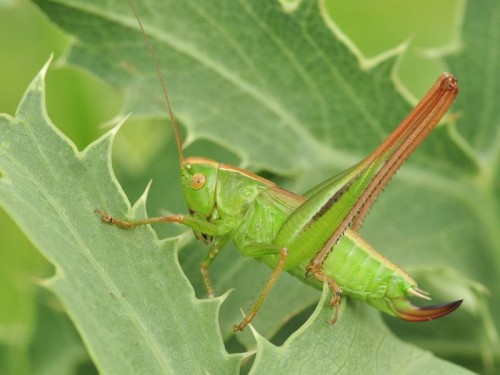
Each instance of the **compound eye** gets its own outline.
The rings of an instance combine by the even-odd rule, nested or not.
[[[206,177],[202,174],[194,174],[192,177],[191,182],[191,186],[193,190],[199,190],[204,187],[204,186],[206,182]]]

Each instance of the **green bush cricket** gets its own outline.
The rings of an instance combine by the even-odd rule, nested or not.
[[[115,218],[97,209],[104,222],[127,229],[148,224],[175,222],[191,228],[196,237],[208,244],[208,251],[199,268],[209,297],[214,296],[214,291],[207,271],[221,249],[231,240],[242,255],[258,259],[273,269],[272,274],[242,322],[233,326],[234,331],[242,331],[255,317],[282,271],[287,271],[305,283],[320,289],[327,283],[332,293],[331,306],[335,308],[330,324],[336,322],[342,295],[363,300],[379,310],[408,321],[420,322],[439,318],[457,309],[463,300],[438,305],[422,307],[415,306],[407,299],[412,296],[429,299],[428,293],[418,288],[416,282],[402,270],[374,250],[357,232],[374,201],[398,169],[438,123],[451,106],[458,92],[457,80],[448,73],[442,74],[415,108],[384,142],[362,161],[345,171],[323,182],[302,196],[281,188],[272,182],[245,170],[201,157],[183,157],[180,131],[174,116],[158,61],[133,4],[129,0],[152,56],[160,80],[177,145],[180,161],[181,184],[189,215],[176,215],[127,221]]]

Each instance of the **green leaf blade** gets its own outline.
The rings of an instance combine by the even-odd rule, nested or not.
[[[305,2],[292,13],[286,13],[277,2],[220,1],[215,4],[170,1],[160,3],[154,10],[139,2],[137,6],[146,29],[152,39],[168,84],[176,115],[189,130],[190,140],[202,138],[210,139],[230,149],[240,157],[244,164],[286,174],[298,173],[305,168],[335,162],[340,168],[352,165],[362,154],[352,158],[352,152],[376,145],[393,125],[399,122],[410,108],[394,89],[389,74],[394,61],[387,61],[372,69],[369,74],[359,69],[355,59],[343,44],[332,36],[332,32],[324,24],[322,2]],[[37,4],[65,29],[77,35],[78,39],[68,57],[68,61],[83,66],[115,84],[133,87],[126,112],[157,114],[165,114],[161,93],[136,22],[126,4],[95,4],[38,0]],[[385,101],[372,100],[383,90]],[[101,43],[103,34],[110,38],[106,44]],[[335,117],[335,128],[330,122]],[[68,17],[74,11],[78,16]]]
[[[108,373],[165,373],[190,372],[235,373],[241,359],[241,355],[227,355],[221,341],[213,339],[220,336],[216,318],[223,298],[197,302],[191,286],[182,273],[176,259],[175,240],[159,242],[151,229],[128,232],[104,225],[93,211],[97,208],[108,209],[122,215],[137,211],[139,215],[145,215],[144,198],[131,210],[111,173],[110,162],[110,150],[114,132],[109,133],[80,153],[47,119],[44,107],[43,72],[34,81],[24,98],[15,118],[1,117],[0,131],[3,135],[0,157],[0,201],[37,246],[56,267],[56,275],[43,283],[59,296],[79,330],[98,368]]]
[[[403,342],[395,337],[384,325],[379,314],[359,302],[343,301],[338,321],[333,326],[327,323],[332,318],[332,309],[329,302],[331,297],[328,288],[325,288],[319,304],[311,318],[280,347],[274,346],[263,337],[257,334],[258,349],[255,363],[251,373],[256,374],[271,372],[277,374],[299,374],[322,373],[349,374],[359,373],[368,374],[420,374],[424,372],[434,374],[471,374],[471,372],[435,357],[430,353]]]

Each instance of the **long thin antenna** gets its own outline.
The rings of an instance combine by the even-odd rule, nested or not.
[[[134,4],[132,0],[127,0],[136,18],[146,43],[149,51],[154,63],[157,74],[159,78],[166,103],[173,130],[177,145],[180,162],[182,165],[183,159],[181,136],[181,132],[175,118],[169,98],[165,81],[163,76],[161,73],[160,66],[156,54],[148,36],[145,31],[142,23]]]

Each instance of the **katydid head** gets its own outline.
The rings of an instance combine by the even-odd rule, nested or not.
[[[190,213],[196,213],[208,217],[211,215],[215,206],[216,198],[215,193],[219,163],[208,158],[194,157],[190,157],[181,161],[181,183],[184,197]]]

